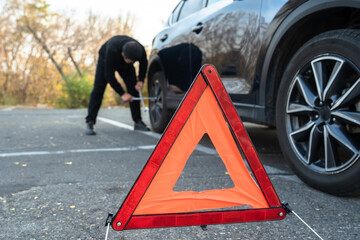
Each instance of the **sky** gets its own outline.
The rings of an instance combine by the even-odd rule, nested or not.
[[[50,9],[61,13],[65,13],[78,18],[85,18],[86,14],[90,11],[93,13],[98,15],[115,17],[120,15],[125,16],[128,12],[135,16],[134,32],[134,38],[138,40],[143,46],[150,46],[155,35],[160,31],[171,12],[178,2],[180,0],[47,0],[47,3],[50,4]]]

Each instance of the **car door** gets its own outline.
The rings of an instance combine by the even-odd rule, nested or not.
[[[197,73],[193,69],[199,69],[199,67],[194,68],[192,59],[200,59],[197,64],[201,66],[201,57],[191,57],[192,52],[191,36],[193,23],[198,11],[205,7],[206,0],[181,0],[170,16],[164,28],[155,38],[153,42],[153,46],[149,63],[148,86],[149,95],[157,99],[149,103],[150,122],[153,130],[158,132],[162,132],[170,119],[172,111],[177,108],[182,99],[192,82]]]
[[[193,69],[199,70],[198,65],[194,68],[192,60],[197,58],[191,56],[192,52],[191,35],[194,18],[196,18],[196,12],[205,7],[206,0],[184,0],[179,3],[173,12],[169,19],[168,27],[163,30],[158,36],[157,41],[161,41],[162,47],[157,54],[161,59],[163,66],[169,85],[168,99],[171,100],[171,98],[183,93],[187,91],[193,80],[196,74]],[[201,62],[197,64],[201,64]]]
[[[220,75],[223,82],[235,105],[239,104],[248,105],[249,109],[253,107],[253,98],[250,97],[254,86],[256,59],[260,49],[262,37],[260,37],[261,31],[259,24],[261,5],[262,0],[245,0],[241,1],[231,0],[208,0],[206,7],[197,13],[197,19],[193,23],[193,27],[191,37],[192,44],[198,47],[202,54],[202,64],[213,64]],[[240,115],[251,115],[251,111],[248,113],[243,113]]]

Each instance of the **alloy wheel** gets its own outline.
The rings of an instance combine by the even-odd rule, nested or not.
[[[303,66],[296,75],[290,87],[286,105],[286,130],[291,146],[303,163],[315,171],[325,174],[332,174],[341,172],[347,169],[359,160],[360,132],[360,69],[345,58],[337,55],[326,55],[317,57]]]

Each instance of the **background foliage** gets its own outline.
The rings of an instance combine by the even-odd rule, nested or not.
[[[86,20],[80,21],[56,12],[51,12],[46,0],[2,0],[3,5],[0,11],[0,105],[46,104],[50,106],[72,108],[87,107],[92,88],[99,47],[112,36],[120,34],[132,36],[134,18],[130,15],[108,18],[88,13]],[[115,92],[108,86],[103,105],[116,105]]]

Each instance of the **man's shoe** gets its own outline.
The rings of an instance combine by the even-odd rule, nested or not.
[[[144,122],[140,121],[136,122],[134,126],[134,130],[145,131],[150,131],[150,129],[146,126]]]
[[[87,124],[86,131],[86,135],[96,135],[95,131],[94,130],[94,123],[92,122],[88,122]]]

